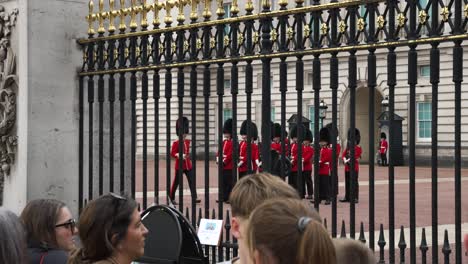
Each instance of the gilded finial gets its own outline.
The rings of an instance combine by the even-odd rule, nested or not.
[[[112,33],[116,30],[116,28],[114,24],[114,19],[118,14],[118,13],[115,9],[115,0],[109,0],[109,5],[110,9],[109,14],[109,25],[108,30],[111,34]]]
[[[237,15],[240,11],[237,1],[238,0],[233,0],[231,8],[231,13],[233,16]]]
[[[322,23],[321,28],[320,27],[322,35],[327,35],[328,33],[328,27],[326,23]]]
[[[223,4],[223,0],[217,0],[218,4],[218,7],[216,13],[218,16],[219,17],[223,17],[225,13]]]
[[[120,8],[119,12],[120,18],[119,30],[121,31],[125,31],[126,27],[125,21],[125,17],[127,13],[127,9],[125,7],[125,0],[120,0]]]
[[[172,8],[175,4],[176,3],[172,0],[167,0],[164,5],[165,5],[166,15],[164,22],[168,25],[172,24],[173,20],[172,21],[171,10]]]
[[[308,38],[310,35],[310,30],[311,32],[310,27],[307,23],[304,27],[303,32],[304,30],[304,37]]]
[[[191,0],[191,9],[190,18],[192,21],[196,21],[198,18],[197,10],[197,6],[199,2],[198,0]]]
[[[96,18],[96,16],[97,15],[93,14],[94,4],[92,0],[90,0],[89,3],[89,13],[87,17],[86,18],[88,21],[89,26],[88,27],[88,33],[89,35],[93,35],[95,33],[93,24]]]
[[[147,6],[146,1],[147,0],[141,0],[142,5],[141,12],[141,27],[145,29],[148,27],[147,14],[148,11],[151,10],[151,6]]]
[[[246,6],[245,8],[248,13],[249,13],[253,12],[254,8],[252,0],[247,0]]]
[[[358,29],[359,31],[363,31],[365,28],[366,24],[363,18],[359,18],[357,24]]]
[[[159,11],[163,8],[163,4],[158,2],[158,0],[155,0],[154,5],[153,3],[154,16],[153,21],[152,23],[155,28],[159,26],[160,25],[159,16]]]
[[[99,0],[99,11],[98,18],[99,22],[98,33],[101,34],[105,33],[104,22],[105,17],[105,13],[103,12],[104,6],[104,0]]]
[[[262,0],[262,5],[263,9],[270,9],[271,5],[270,4],[270,0]]]
[[[340,32],[340,33],[344,33],[347,29],[347,25],[346,24],[342,19],[339,23],[338,27]]]
[[[397,17],[398,22],[398,26],[401,27],[403,27],[405,25],[406,19],[406,18],[403,13],[399,13]]]
[[[136,5],[136,0],[131,0],[131,7],[130,12],[131,16],[130,27],[132,30],[136,29],[138,26],[136,20],[136,16],[138,11]]]
[[[178,0],[178,6],[179,12],[177,17],[177,21],[180,23],[183,23],[185,20],[184,11],[184,7],[185,3],[184,0]]]
[[[202,14],[205,19],[209,19],[211,16],[210,5],[211,7],[211,0],[205,0],[205,7],[203,13],[204,14]]]
[[[287,4],[288,6],[288,1],[286,0],[280,0],[279,3],[280,7],[282,8],[286,8]]]
[[[278,36],[278,34],[276,30],[277,29],[272,29],[271,32],[271,39],[272,41],[276,41]]]

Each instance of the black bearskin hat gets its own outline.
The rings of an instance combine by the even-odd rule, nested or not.
[[[306,128],[305,131],[305,135],[304,140],[307,141],[313,142],[312,133],[310,129]]]
[[[251,136],[253,140],[258,140],[258,129],[255,123],[252,122],[251,131]]]
[[[240,135],[245,135],[249,134],[247,132],[247,125],[248,121],[246,120],[244,120],[241,125],[240,130]]]
[[[386,139],[386,134],[383,132],[382,132],[380,137],[384,139]]]
[[[277,137],[281,137],[281,125],[278,123],[274,123],[273,125],[273,129],[272,138]]]
[[[319,136],[319,142],[326,142],[328,145],[330,142],[330,132],[328,128],[324,127],[320,129]]]
[[[332,123],[328,123],[325,127],[328,129],[329,129],[330,134],[330,138],[332,135],[336,135],[334,136],[337,137],[339,136],[339,132],[337,128],[336,127],[333,131],[333,125]]]
[[[227,119],[224,123],[223,128],[223,134],[232,134],[232,119],[231,118]]]
[[[291,138],[296,138],[297,136],[297,126],[296,124],[292,124],[290,130],[290,134]]]
[[[360,143],[360,138],[361,140],[360,133],[359,129],[355,128],[355,143],[359,145]],[[351,133],[352,132],[351,127],[348,131],[348,141],[350,141]]]
[[[179,118],[176,122],[176,132],[177,136],[181,136],[183,134],[188,134],[189,132],[189,120],[186,118],[188,117],[182,117],[181,119]]]
[[[290,130],[290,134],[291,138],[295,138],[299,137],[298,130],[298,128],[296,124],[293,124]],[[305,135],[305,131],[306,129],[302,124],[299,126],[302,126],[302,134],[303,136]]]

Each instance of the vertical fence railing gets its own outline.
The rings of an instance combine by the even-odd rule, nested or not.
[[[338,98],[337,98],[339,83],[339,61],[337,57],[338,53],[336,52],[332,52],[330,60],[330,88],[332,92],[332,134],[331,132],[332,140],[332,156],[333,154],[332,163],[332,194],[333,192],[332,201],[332,222],[331,227],[332,233],[332,237],[337,237],[337,196],[339,187],[338,172],[339,156],[341,155],[340,151],[337,147],[337,137],[339,136],[337,123],[338,115]],[[338,17],[339,9],[333,9],[329,11],[331,18],[331,30],[330,47],[337,47],[338,41],[337,37],[338,33],[337,27],[338,23]],[[333,0],[332,3],[338,2],[337,0]]]
[[[389,206],[388,210],[389,220],[389,257],[390,263],[395,263],[395,195],[394,190],[395,184],[394,163],[393,154],[396,150],[395,142],[396,132],[394,128],[395,124],[394,122],[395,116],[395,88],[397,84],[397,71],[396,67],[397,57],[395,51],[395,46],[391,46],[388,48],[387,61],[387,80],[389,95],[389,153],[388,184]],[[389,15],[389,25],[388,40],[392,41],[396,40],[395,18],[397,1],[395,0],[391,0],[387,2]],[[374,250],[374,233],[370,228],[370,247]]]
[[[432,182],[431,187],[432,197],[431,201],[432,215],[432,259],[433,263],[438,263],[438,153],[438,101],[440,65],[440,52],[438,48],[439,43],[435,42],[431,43],[430,58],[430,81],[432,85],[432,105],[431,138],[431,167],[432,169],[431,174]],[[431,19],[431,29],[430,36],[435,37],[440,36],[438,26],[439,23],[438,18],[439,8],[438,1],[432,1],[430,2],[432,10]]]
[[[416,44],[411,44],[408,53],[408,74],[409,96],[409,136],[408,140],[409,150],[409,189],[410,227],[410,260],[411,264],[416,264],[416,188],[416,184],[415,180],[416,174],[415,168],[416,164],[416,146],[415,142],[416,138],[416,85],[418,81],[417,78],[417,57]],[[415,0],[408,1],[410,15],[409,20],[409,39],[417,39],[417,34],[416,30],[417,28],[417,1]]]
[[[350,215],[350,236],[353,240],[355,237],[355,210],[356,188],[357,184],[356,179],[357,175],[355,170],[356,166],[355,145],[356,147],[356,117],[355,119],[356,111],[356,99],[357,77],[357,65],[356,50],[352,50],[349,52],[348,65],[348,86],[350,97],[350,129],[351,133],[348,134],[348,140],[347,147],[350,154],[350,177],[349,181]],[[357,43],[356,34],[356,27],[357,7],[353,6],[348,9],[349,13],[349,45],[354,45]]]
[[[375,143],[374,139],[375,135],[375,111],[376,113],[375,104],[375,92],[377,84],[377,64],[376,60],[375,49],[372,48],[368,50],[367,62],[368,60],[368,75],[369,103],[368,107],[369,119],[369,131],[368,129],[369,137],[369,146],[368,150],[369,164],[369,232],[372,234],[374,230],[375,226],[374,222],[375,218],[375,171],[374,165],[375,161]],[[367,5],[368,17],[368,44],[372,44],[376,42],[375,33],[376,32],[375,25],[376,20],[375,15],[377,5],[373,3]]]
[[[237,138],[238,121],[247,120],[247,146],[246,165],[252,173],[255,151],[253,127],[252,97],[261,81],[261,156],[264,172],[272,169],[270,146],[271,139],[272,81],[271,76],[274,63],[279,63],[279,90],[281,101],[281,160],[287,159],[286,130],[288,67],[295,64],[296,115],[298,155],[298,172],[294,184],[303,196],[302,143],[304,139],[303,112],[304,89],[312,88],[314,105],[314,165],[315,207],[319,209],[320,194],[319,181],[321,99],[331,95],[332,109],[330,140],[333,156],[331,165],[331,218],[325,218],[324,225],[331,219],[331,235],[337,237],[339,208],[335,191],[338,187],[338,145],[336,132],[341,128],[341,135],[347,135],[350,161],[350,196],[349,219],[342,222],[341,237],[346,237],[346,224],[352,239],[356,239],[356,223],[360,224],[358,241],[366,243],[365,230],[360,208],[355,203],[358,196],[358,159],[356,153],[358,121],[356,115],[361,109],[356,93],[362,72],[358,71],[358,58],[367,56],[368,119],[369,197],[368,243],[371,249],[379,248],[379,263],[395,263],[398,257],[400,263],[418,263],[418,247],[422,263],[426,263],[430,245],[432,263],[439,262],[439,255],[445,264],[455,258],[455,263],[462,263],[461,223],[462,165],[462,115],[463,49],[462,43],[466,38],[466,19],[462,21],[464,1],[451,1],[447,4],[432,0],[425,6],[415,0],[408,0],[404,3],[394,0],[386,1],[386,9],[382,13],[383,1],[365,0],[354,3],[331,1],[329,9],[322,8],[320,0],[312,1],[312,8],[301,0],[295,1],[295,7],[287,11],[287,2],[281,0],[279,14],[271,11],[269,1],[262,1],[259,14],[254,14],[253,1],[247,1],[246,18],[240,17],[237,2],[232,2],[231,19],[225,20],[223,1],[217,1],[216,19],[211,18],[210,3],[206,2],[203,14],[205,24],[199,26],[194,0],[189,25],[183,16],[186,0],[175,3],[179,9],[178,25],[172,26],[171,3],[140,8],[134,3],[126,10],[121,0],[121,12],[104,14],[103,7],[93,16],[100,22],[97,37],[92,29],[85,43],[83,71],[79,78],[79,159],[78,184],[80,209],[97,194],[105,193],[107,180],[109,190],[130,191],[133,198],[142,199],[142,209],[148,208],[149,198],[159,205],[160,181],[160,154],[166,156],[166,193],[169,201],[172,179],[179,181],[178,207],[196,227],[197,217],[227,219],[220,247],[205,247],[206,254],[211,254],[211,262],[222,261],[237,255],[237,241],[231,236],[230,213],[223,205],[223,163],[217,164],[218,200],[217,210],[210,211],[210,184],[213,180],[210,151],[218,147],[218,160],[223,158],[224,101],[232,97],[233,141],[233,178],[237,178],[239,149]],[[455,238],[445,229],[442,250],[439,244],[439,213],[440,199],[438,147],[441,143],[439,113],[443,77],[440,69],[442,42],[452,43],[454,98],[454,166]],[[429,45],[431,96],[431,234],[428,242],[423,227],[419,248],[416,244],[417,227],[416,216],[416,174],[418,127],[417,96],[422,93],[418,84],[418,52]],[[408,48],[407,52],[409,100],[407,145],[409,165],[409,228],[400,227],[398,240],[395,227],[395,175],[396,127],[397,79],[397,47]],[[388,230],[384,231],[385,223],[376,222],[376,193],[380,189],[375,184],[377,170],[374,163],[375,145],[375,107],[376,91],[382,78],[388,86],[389,150],[388,191]],[[190,117],[191,138],[192,186],[196,191],[197,151],[204,152],[204,204],[197,215],[196,196],[192,192],[191,207],[184,207],[183,164],[185,150],[183,132],[175,130],[172,120]],[[151,130],[147,122],[154,122],[154,176],[154,198],[148,185],[148,146]],[[141,101],[142,163],[137,162],[137,97]],[[159,17],[154,19],[151,33],[144,12],[156,11],[166,8],[165,28],[159,29]],[[339,116],[338,97],[341,86],[347,86],[349,93],[349,112]],[[171,173],[171,139],[175,133],[178,140],[179,166]],[[330,91],[322,90],[322,62],[330,63]],[[339,56],[347,54],[348,84],[338,83],[341,77]],[[111,21],[107,36],[103,21],[109,16],[123,17],[117,35]],[[166,145],[160,142],[160,111],[166,111]],[[312,62],[312,87],[305,85],[304,72],[308,62]],[[378,49],[388,49],[386,66],[381,67],[378,62]],[[230,67],[231,89],[228,97],[225,88],[225,67]],[[148,106],[151,91],[154,102],[154,116],[151,121]],[[114,159],[120,157],[119,187]],[[176,91],[178,114],[173,111],[172,95]],[[160,105],[160,88],[164,87],[165,105]],[[245,84],[239,84],[239,70],[245,73]],[[199,99],[198,83],[203,83],[203,100]],[[197,109],[203,103],[203,126]],[[186,100],[190,100],[190,114],[184,113]],[[285,163],[281,162],[280,176],[286,176]],[[238,109],[244,98],[246,102],[246,112]],[[114,113],[116,99],[120,104],[120,114]],[[136,14],[140,14],[141,26],[138,32]],[[375,236],[375,224],[380,224],[377,242]],[[131,18],[128,32],[125,19],[128,14]],[[204,150],[196,144],[202,135]],[[165,84],[161,84],[161,69],[165,75]],[[87,166],[89,171],[86,183],[84,170]],[[261,78],[254,82],[254,74],[261,74]],[[211,93],[213,83],[216,87],[216,95]],[[118,134],[120,138],[118,147],[114,138]],[[217,113],[213,113],[213,103],[217,104]],[[198,126],[203,127],[205,132],[199,134]],[[330,55],[325,62],[323,54]],[[215,115],[215,125],[210,124]],[[243,87],[245,94],[238,94]],[[409,244],[406,239],[409,230]]]

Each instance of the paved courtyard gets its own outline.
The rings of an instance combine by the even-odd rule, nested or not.
[[[454,168],[438,168],[438,203],[439,245],[443,245],[443,234],[446,229],[449,233],[449,238],[452,245],[452,258],[454,257],[455,211]],[[431,167],[416,167],[416,216],[418,255],[422,229],[426,229],[427,244],[431,246],[431,216],[432,212],[431,197]],[[395,167],[395,230],[404,225],[406,243],[409,248],[409,171],[408,166]],[[378,232],[379,225],[383,224],[384,232],[388,250],[389,198],[388,167],[375,166],[375,227]],[[360,186],[360,200],[356,207],[356,231],[359,232],[359,225],[361,221],[364,225],[366,239],[369,240],[369,169],[367,165],[361,165],[359,178]],[[215,201],[218,197],[218,180],[217,165],[210,161],[208,174],[209,178],[209,198],[210,216],[213,209],[218,210],[218,205]],[[468,210],[464,209],[468,207],[468,169],[462,169],[462,233],[468,233]],[[197,215],[200,207],[204,208],[205,200],[204,188],[205,182],[204,162],[199,160],[196,164],[196,181],[198,194],[202,201],[197,207]],[[168,163],[164,160],[159,163],[159,172],[160,176],[158,194],[161,202],[166,203],[166,167]],[[349,237],[349,222],[350,208],[349,203],[337,203],[338,233],[341,229],[341,220],[345,221]],[[152,204],[154,197],[154,162],[148,161],[148,203]],[[138,160],[137,169],[137,199],[142,202],[142,162]],[[328,228],[331,229],[331,205],[320,204],[320,215],[327,220]],[[341,164],[339,168],[339,197],[344,196],[344,168]],[[184,177],[184,207],[190,206],[191,200],[187,182]],[[396,236],[395,241],[398,253],[398,243],[400,231],[396,230]],[[173,164],[171,162],[171,179],[174,173]],[[375,242],[379,241],[377,231],[375,237]],[[227,210],[231,208],[225,204],[223,209]],[[175,198],[178,202],[178,191]],[[406,258],[409,259],[409,250]]]

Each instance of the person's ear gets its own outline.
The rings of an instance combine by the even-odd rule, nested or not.
[[[232,217],[231,220],[231,231],[233,236],[237,239],[239,239],[241,237],[240,228],[240,223],[238,218],[236,217]]]
[[[111,239],[111,243],[117,250],[121,250],[122,245],[121,247],[120,243],[117,243],[117,234],[113,234],[115,235],[112,235]]]

